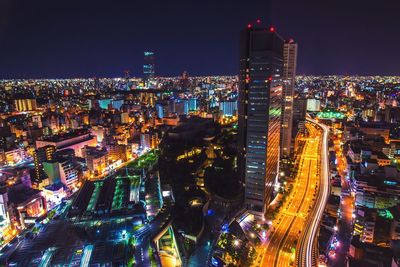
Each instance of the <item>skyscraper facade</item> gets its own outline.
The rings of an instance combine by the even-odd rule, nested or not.
[[[239,81],[238,121],[239,125],[238,158],[238,173],[244,177],[245,187],[245,203],[247,210],[257,217],[264,218],[266,207],[270,203],[273,193],[274,185],[278,175],[279,163],[281,112],[282,98],[283,51],[284,41],[275,31],[274,27],[268,28],[250,26],[242,32]]]
[[[281,158],[289,158],[291,151],[292,136],[293,114],[293,102],[295,82],[297,59],[297,44],[292,40],[288,40],[290,41],[285,42],[283,52],[284,63],[283,68],[283,103],[282,107],[281,148]]]
[[[154,52],[153,52],[148,51],[144,52],[144,58],[143,73],[146,80],[147,81],[153,79],[155,75],[155,57]]]

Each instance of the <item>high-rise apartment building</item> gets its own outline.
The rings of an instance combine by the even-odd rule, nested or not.
[[[297,44],[292,39],[287,42],[285,42],[283,52],[284,63],[283,68],[283,97],[281,131],[281,158],[288,158],[291,152],[292,136],[293,114],[293,102],[295,82],[297,59]]]
[[[283,82],[282,78],[283,70],[283,51],[284,41],[275,31],[273,27],[269,28],[255,27],[250,25],[242,32],[240,61],[238,115],[239,131],[239,137],[238,174],[244,177],[245,187],[245,205],[249,212],[260,218],[264,218],[266,206],[270,203],[278,173],[279,165],[280,135],[282,95]]]

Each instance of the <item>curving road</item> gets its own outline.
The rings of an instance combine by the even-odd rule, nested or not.
[[[328,138],[329,128],[315,120],[307,118],[308,121],[318,126],[322,131],[322,139],[320,153],[321,157],[320,166],[320,189],[318,190],[318,194],[315,205],[311,212],[309,222],[303,232],[298,245],[297,266],[301,267],[305,266],[310,267],[318,265],[315,253],[316,246],[315,245],[317,242],[316,238],[320,223],[328,198],[330,190],[329,170],[328,147]]]
[[[280,209],[276,217],[272,222],[271,231],[265,243],[258,249],[258,253],[262,255],[261,259],[256,260],[256,266],[290,266],[295,263],[295,249],[302,230],[309,224],[309,213],[313,207],[319,184],[319,153],[321,138],[321,132],[315,124],[307,123],[306,127],[309,133],[307,137],[302,137],[304,144],[303,150],[299,156],[299,170],[292,190]]]

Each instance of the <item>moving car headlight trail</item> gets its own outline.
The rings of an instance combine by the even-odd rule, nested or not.
[[[314,209],[311,212],[310,217],[312,219],[303,232],[298,248],[299,253],[298,256],[297,266],[305,266],[307,267],[316,266],[316,261],[314,252],[315,250],[316,237],[320,222],[328,199],[330,188],[329,176],[329,172],[328,147],[328,137],[329,129],[326,125],[321,124],[314,120],[308,118],[307,120],[313,123],[322,129],[321,157],[320,183],[320,187]]]
[[[327,175],[320,173],[324,172],[327,165],[324,165],[325,156],[323,151],[321,154],[321,148],[325,148],[327,135],[322,128],[313,121],[309,121],[306,126],[309,135],[300,138],[304,143],[303,149],[298,156],[298,172],[291,191],[279,211],[272,224],[272,230],[266,241],[258,250],[262,258],[256,260],[255,266],[289,266],[296,263],[300,253],[305,244],[313,243],[314,238],[310,241],[304,242],[304,235],[310,237],[313,235],[308,234],[310,226],[315,225],[311,232],[315,234],[319,224],[319,217],[315,215],[315,209],[320,210],[322,215],[325,205],[321,193],[326,191],[319,188],[328,186]],[[311,244],[311,252],[313,247]]]

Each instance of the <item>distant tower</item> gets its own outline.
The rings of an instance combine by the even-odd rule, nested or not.
[[[182,74],[182,80],[187,80],[189,76],[187,71],[184,71]]]
[[[260,219],[264,218],[267,205],[271,202],[275,183],[278,177],[279,161],[282,88],[283,50],[284,41],[276,32],[273,27],[266,28],[250,25],[242,33],[240,62],[239,85],[238,118],[238,168],[239,178],[245,180],[245,205],[248,211]]]
[[[297,44],[291,38],[289,41],[285,42],[283,51],[284,55],[283,78],[283,96],[282,115],[281,142],[281,158],[289,158],[291,151],[292,130],[293,120],[293,102],[295,81],[297,60]]]
[[[125,76],[124,76],[126,80],[130,79],[130,70],[128,69],[127,68],[124,72]]]
[[[186,90],[189,89],[190,85],[189,75],[187,71],[184,71],[181,78],[181,88],[182,90]]]
[[[130,78],[130,70],[128,69],[124,71],[125,77],[124,76],[125,80],[125,90],[130,90],[132,83],[131,85]]]
[[[155,75],[155,57],[154,52],[153,52],[148,51],[144,52],[144,59],[143,72],[145,80],[148,81],[153,79]]]

